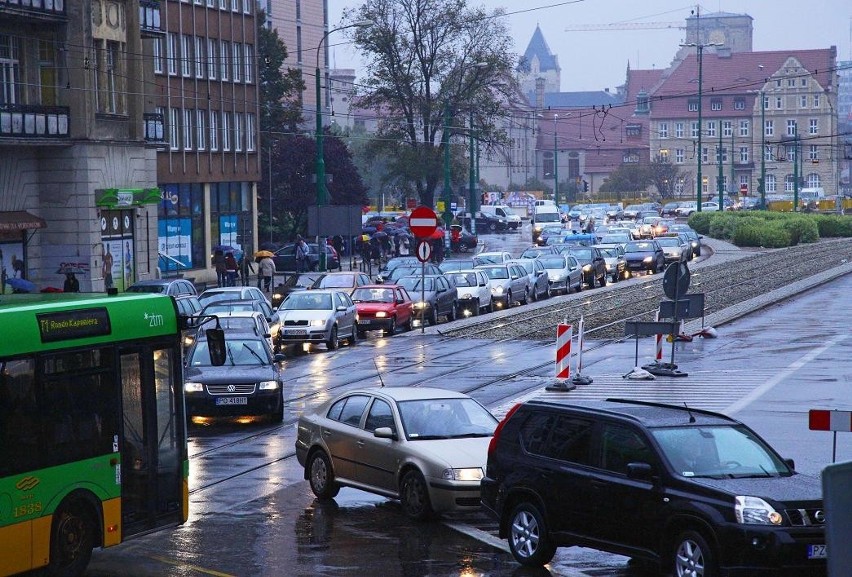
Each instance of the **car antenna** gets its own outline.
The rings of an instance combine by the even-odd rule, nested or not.
[[[376,368],[377,372],[381,385],[382,389],[384,387],[384,383],[382,378],[381,373],[377,365],[375,358],[373,358],[374,365]]]
[[[696,420],[686,403],[686,402],[683,403],[689,415],[689,421],[690,423],[694,423]]]

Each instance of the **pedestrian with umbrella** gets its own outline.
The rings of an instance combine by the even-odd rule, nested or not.
[[[73,272],[68,272],[66,276],[63,287],[63,292],[72,292],[76,293],[80,292],[80,288],[79,281],[76,276]]]
[[[274,254],[269,251],[262,250],[255,253],[256,259],[259,259],[258,278],[258,288],[261,288],[261,279],[262,281],[265,292],[270,292],[275,271],[275,263],[272,257]]]

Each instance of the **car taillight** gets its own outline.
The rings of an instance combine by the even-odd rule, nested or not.
[[[498,441],[498,438],[504,426],[521,405],[521,403],[518,403],[510,409],[502,420],[498,424],[495,430],[492,438],[489,444],[488,451],[488,456],[490,457],[495,449]]]

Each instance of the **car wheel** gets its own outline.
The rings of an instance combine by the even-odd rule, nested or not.
[[[521,304],[526,305],[530,300],[530,292],[529,288],[525,288],[524,291],[523,297],[521,300]]]
[[[361,338],[365,338],[366,336],[366,331],[361,329],[359,329],[358,332],[358,336]]]
[[[434,306],[430,310],[429,319],[428,317],[428,322],[430,326],[434,326],[438,324],[438,317],[437,310]]]
[[[432,514],[432,510],[426,483],[421,473],[416,470],[411,470],[406,473],[402,479],[400,493],[400,499],[404,513],[410,518],[416,520],[427,520]]]
[[[283,391],[279,398],[278,410],[277,408],[272,415],[273,421],[281,423],[284,419],[284,406]]]
[[[340,487],[335,481],[330,461],[326,454],[322,450],[317,450],[311,456],[307,466],[309,481],[312,491],[318,499],[324,500],[333,498],[339,493]]]
[[[493,232],[497,230],[497,224],[492,222],[488,224],[488,227],[489,231]]]
[[[458,252],[460,253],[464,253],[468,252],[469,248],[468,246],[462,243],[460,243],[458,248]]]
[[[505,299],[505,309],[509,309],[512,306],[513,302],[512,295],[511,291],[508,291],[506,296]]]
[[[556,549],[547,532],[547,528],[542,514],[532,503],[521,502],[513,509],[510,519],[508,542],[511,553],[517,562],[525,566],[540,567],[548,563],[554,556]]]
[[[607,284],[607,278],[605,273],[600,277],[599,282],[599,286],[601,287],[605,287]]]
[[[81,499],[73,499],[57,509],[53,517],[50,542],[50,562],[46,569],[45,574],[51,577],[60,577],[68,575],[81,575],[90,561],[92,551],[96,544],[98,530],[90,510]]]
[[[387,336],[392,336],[395,334],[396,330],[396,317],[391,317],[390,323],[388,327],[385,329],[384,334]]]
[[[594,287],[595,289],[595,278],[594,274],[588,279],[587,283],[588,287],[593,289]]]
[[[677,577],[714,577],[718,575],[715,565],[714,553],[708,543],[702,535],[695,531],[685,531],[676,538],[673,556],[673,574]]]
[[[330,337],[326,342],[327,350],[335,350],[338,346],[338,329],[336,325],[332,327]]]
[[[457,316],[457,310],[458,304],[454,301],[451,306],[446,316],[446,317],[449,323],[455,320]]]
[[[351,334],[347,340],[349,346],[354,346],[357,342],[357,326],[353,325],[351,330]]]
[[[413,330],[413,315],[410,315],[407,321],[404,325],[404,329],[405,331],[409,331]]]
[[[492,299],[486,308],[486,312],[491,313],[495,312],[494,311],[494,303],[493,299]]]
[[[477,316],[481,313],[480,309],[481,305],[479,299],[475,299],[472,301],[471,308],[471,315],[473,316]]]

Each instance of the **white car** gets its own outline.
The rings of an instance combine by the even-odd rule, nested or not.
[[[357,339],[357,309],[350,296],[348,289],[312,289],[289,294],[282,303],[278,310],[281,326],[278,338],[278,346],[295,343],[325,343],[329,350],[337,349],[340,339],[345,339],[350,346],[355,344]]]
[[[490,278],[481,270],[475,270],[469,269],[449,272],[444,274],[457,286],[458,296],[458,310],[460,314],[478,315],[482,312],[493,312],[493,305]]]

